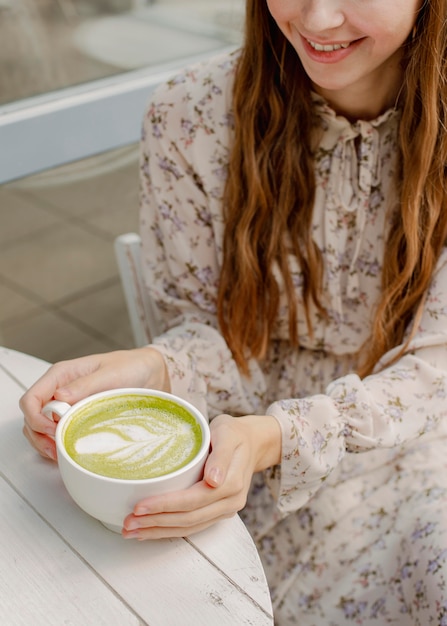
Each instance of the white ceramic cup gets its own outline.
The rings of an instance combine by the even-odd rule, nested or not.
[[[126,515],[130,513],[136,503],[146,497],[188,488],[201,479],[210,444],[210,432],[207,420],[194,406],[179,397],[160,391],[137,388],[123,388],[101,392],[90,396],[72,405],[54,399],[44,406],[43,412],[50,417],[55,413],[60,419],[57,426],[55,438],[60,472],[67,491],[80,508],[103,523],[108,528],[116,532],[121,532],[123,521]],[[113,478],[89,471],[77,463],[68,453],[64,444],[64,436],[67,428],[76,417],[82,407],[97,400],[135,394],[141,396],[148,396],[168,400],[187,410],[194,418],[200,426],[202,435],[202,443],[196,456],[184,466],[170,473],[153,478],[131,479]]]

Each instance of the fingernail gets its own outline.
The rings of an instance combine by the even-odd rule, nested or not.
[[[134,515],[139,516],[151,514],[151,508],[147,506],[136,506],[134,510]]]
[[[219,467],[214,467],[208,472],[206,481],[213,486],[217,486],[221,484],[222,477],[222,473]]]
[[[132,539],[139,538],[139,531],[133,531],[129,532],[125,532],[127,533],[122,535],[124,539]]]
[[[138,504],[137,505],[133,510],[133,514],[138,516],[139,515],[150,515],[153,513],[157,513],[157,511],[149,504],[142,505]]]
[[[56,460],[56,455],[52,447],[46,447],[44,450],[44,454],[49,458],[52,460]]]
[[[135,530],[139,528],[139,524],[137,520],[131,520],[128,523],[127,521],[124,527],[126,529],[124,530],[131,531]]]
[[[61,399],[61,395],[65,400],[68,400],[72,394],[70,388],[65,387],[61,387],[56,391],[55,396],[56,397],[57,395],[57,399]]]

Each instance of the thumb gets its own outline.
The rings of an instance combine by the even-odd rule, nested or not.
[[[76,379],[62,387],[58,388],[54,394],[55,399],[72,404],[93,394],[102,391],[115,388],[119,386],[115,376],[104,368],[102,368],[92,373]]]
[[[213,419],[210,425],[211,429],[211,450],[204,468],[204,479],[210,487],[216,488],[220,486],[225,482],[234,452],[234,445],[232,445],[232,434],[229,426],[233,418],[226,415],[222,415]]]

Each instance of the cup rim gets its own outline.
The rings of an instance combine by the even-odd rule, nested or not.
[[[185,473],[192,467],[200,463],[209,452],[210,444],[210,435],[209,424],[205,417],[194,405],[180,397],[168,392],[152,389],[133,387],[118,388],[95,393],[84,398],[72,405],[60,419],[57,425],[55,437],[58,456],[60,453],[68,463],[82,473],[104,482],[112,484],[138,485],[145,484],[159,484]],[[160,397],[178,403],[191,413],[201,426],[202,434],[202,443],[195,457],[186,464],[175,471],[160,476],[136,479],[129,479],[106,476],[86,469],[74,460],[67,452],[63,443],[63,434],[67,423],[75,411],[97,398],[124,395],[131,394]]]

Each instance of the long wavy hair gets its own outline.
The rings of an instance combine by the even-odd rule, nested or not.
[[[308,332],[312,335],[310,316],[311,303],[324,316],[322,289],[324,272],[322,255],[312,237],[312,219],[315,191],[312,131],[315,123],[311,97],[311,86],[297,55],[271,17],[265,0],[247,0],[245,41],[238,61],[233,96],[235,131],[224,198],[225,220],[224,253],[218,297],[219,322],[224,336],[241,371],[248,375],[250,358],[265,359],[279,309],[280,287],[274,271],[275,266],[279,269],[289,305],[289,332],[292,345],[298,347],[297,297],[288,259],[290,254],[296,255],[302,274],[301,295]],[[381,296],[374,314],[370,338],[361,351],[358,371],[361,377],[371,373],[381,357],[391,348],[402,345],[392,363],[407,349],[408,343],[421,315],[425,295],[447,235],[447,186],[446,175],[447,153],[447,0],[425,0],[418,14],[414,29],[404,47],[404,76],[400,99],[402,111],[399,135],[400,153],[400,171],[397,183],[399,207],[388,237],[383,264]]]

